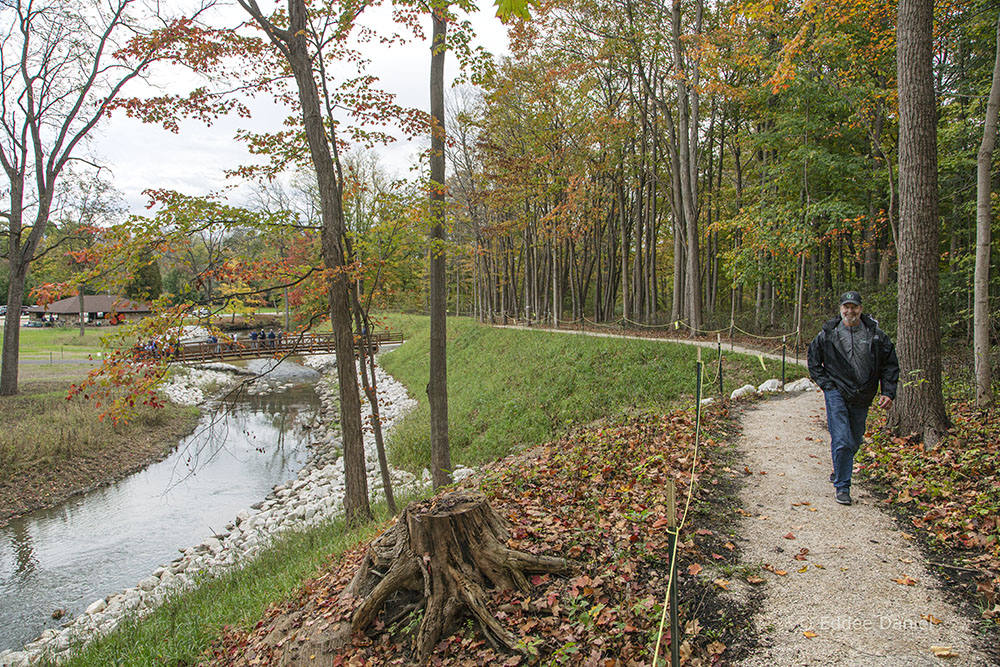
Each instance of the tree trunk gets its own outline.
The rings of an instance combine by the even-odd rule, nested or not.
[[[311,160],[316,172],[322,223],[320,237],[324,266],[331,276],[328,289],[331,323],[335,340],[345,472],[344,513],[349,524],[357,524],[371,519],[361,424],[360,396],[358,389],[350,301],[353,281],[345,267],[345,252],[342,242],[346,229],[343,207],[342,191],[339,180],[339,162],[334,158],[335,140],[327,135],[319,94],[312,67],[313,59],[308,48],[309,11],[304,0],[288,0],[288,29],[278,28],[261,14],[256,4],[240,0],[241,5],[254,19],[283,53],[294,76]]]
[[[7,296],[7,312],[5,319],[2,358],[0,369],[0,396],[11,396],[16,394],[18,389],[19,346],[20,326],[20,314],[23,303],[24,288],[27,277],[27,263],[16,262],[12,257],[10,262],[8,291]]]
[[[84,298],[82,287],[78,290],[79,329],[79,334],[81,338],[85,336],[85,321]]]
[[[898,339],[902,386],[890,418],[890,428],[904,435],[915,433],[923,437],[926,448],[933,446],[949,424],[943,401],[941,382],[939,287],[939,233],[937,175],[936,114],[932,67],[933,0],[901,0],[899,4],[897,58],[899,98],[899,186],[900,206]]]
[[[991,157],[996,144],[1000,106],[1000,17],[997,26],[996,54],[990,94],[984,122],[984,131],[977,162],[977,240],[974,285],[974,349],[976,384],[976,402],[979,407],[990,405],[993,401],[990,344],[989,282],[991,243]]]
[[[375,351],[371,341],[372,329],[368,313],[363,308],[359,297],[360,285],[355,283],[357,289],[353,292],[355,324],[359,341],[358,346],[359,353],[358,358],[363,390],[369,403],[371,425],[376,444],[376,449],[387,507],[394,516],[397,511],[385,449],[378,400],[378,391],[376,374]]]
[[[386,626],[420,607],[424,612],[415,640],[415,652],[421,664],[428,659],[440,638],[448,633],[462,615],[468,613],[478,622],[486,638],[496,648],[511,651],[518,650],[515,636],[501,625],[486,603],[487,588],[530,591],[526,573],[565,571],[570,565],[566,559],[534,555],[509,549],[505,544],[510,536],[506,523],[481,496],[464,491],[409,505],[395,525],[373,541],[356,575],[341,595],[363,599],[352,616],[351,632],[364,631],[380,614]]]
[[[448,430],[447,374],[446,363],[446,338],[447,332],[444,217],[445,213],[445,129],[444,84],[445,44],[447,24],[439,9],[432,12],[433,27],[431,51],[430,92],[431,115],[430,196],[431,229],[430,234],[430,370],[427,390],[430,410],[432,484],[436,488],[452,483]]]

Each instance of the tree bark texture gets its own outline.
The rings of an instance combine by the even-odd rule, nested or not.
[[[559,572],[569,568],[569,562],[561,558],[538,556],[509,549],[505,545],[510,536],[506,523],[481,496],[464,491],[458,491],[408,506],[395,525],[374,541],[354,578],[343,594],[363,600],[354,612],[351,628],[353,632],[365,630],[380,614],[386,626],[422,607],[424,612],[415,640],[415,652],[421,662],[426,660],[441,637],[446,635],[463,615],[469,614],[478,622],[485,636],[494,647],[510,651],[516,650],[516,639],[496,618],[487,606],[486,593],[489,589],[530,591],[526,573]]]
[[[447,27],[445,18],[437,8],[433,13],[430,82],[431,121],[430,192],[430,360],[429,381],[427,390],[430,410],[432,484],[437,488],[451,483],[451,466],[448,433],[447,370],[446,366],[447,306],[447,286],[445,270],[445,131],[444,84],[445,43]]]
[[[978,406],[987,406],[993,402],[990,336],[989,282],[991,251],[991,158],[996,144],[998,128],[998,113],[1000,109],[1000,17],[997,26],[996,53],[991,88],[984,121],[984,131],[977,161],[977,235],[974,283],[974,349],[976,388],[976,401]]]
[[[939,211],[937,179],[936,107],[933,84],[932,55],[933,0],[901,0],[898,7],[897,60],[899,99],[899,169],[900,223],[898,313],[898,344],[901,373],[900,391],[890,417],[890,427],[902,434],[916,433],[924,438],[925,446],[933,445],[949,424],[942,397],[939,292]]]

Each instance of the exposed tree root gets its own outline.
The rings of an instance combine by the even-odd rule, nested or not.
[[[423,607],[424,612],[414,645],[419,660],[426,660],[439,640],[467,613],[476,619],[488,641],[498,649],[515,650],[516,638],[501,625],[486,605],[486,591],[491,588],[529,590],[527,574],[565,571],[570,563],[562,558],[536,556],[507,548],[506,543],[510,535],[505,522],[480,495],[459,491],[420,503],[411,504],[392,528],[374,540],[362,565],[344,594],[361,598],[362,602],[355,610],[351,625],[352,632],[365,630],[384,609],[383,621],[392,622],[404,609]]]

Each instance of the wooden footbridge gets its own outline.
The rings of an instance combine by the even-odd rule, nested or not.
[[[156,352],[168,355],[171,361],[188,362],[223,361],[230,360],[320,354],[331,354],[337,352],[333,334],[320,335],[309,333],[297,334],[255,339],[245,338],[220,339],[216,342],[202,342],[182,343]],[[382,345],[403,343],[402,332],[380,331],[372,334],[369,341],[374,353]],[[353,352],[357,355],[360,342],[356,340]]]

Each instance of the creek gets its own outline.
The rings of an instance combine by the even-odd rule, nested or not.
[[[74,497],[58,506],[21,517],[0,528],[0,650],[17,649],[44,631],[79,616],[92,601],[133,585],[163,564],[171,562],[182,550],[221,532],[239,511],[263,500],[274,486],[293,479],[308,459],[309,427],[319,411],[319,398],[314,389],[319,373],[287,361],[267,373],[266,378],[277,390],[228,401],[224,419],[218,403],[210,404],[194,432],[180,443],[168,457],[118,482]],[[62,620],[51,618],[56,609],[64,611]]]

